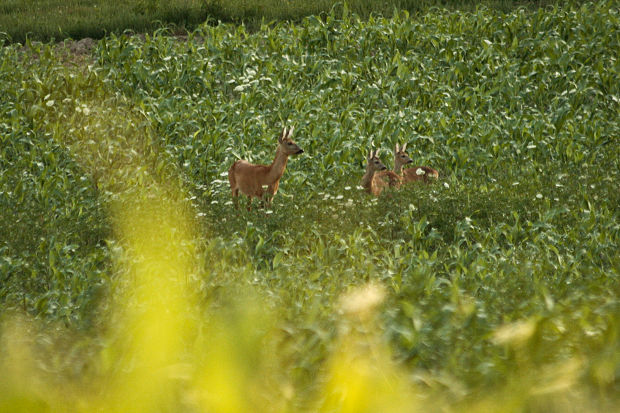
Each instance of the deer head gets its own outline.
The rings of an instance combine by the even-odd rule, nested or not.
[[[278,137],[279,148],[284,154],[289,155],[295,155],[300,154],[305,151],[299,147],[291,138],[291,136],[294,130],[294,126],[289,129],[285,127],[282,132],[279,138]]]

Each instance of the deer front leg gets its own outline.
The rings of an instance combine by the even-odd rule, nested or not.
[[[274,196],[268,193],[265,193],[265,195],[263,199],[263,208],[266,208],[264,209],[271,207],[272,201]]]
[[[265,208],[270,205],[271,200],[273,196],[271,192],[271,186],[265,185],[261,188],[260,202],[261,208]]]
[[[267,199],[267,205],[271,205],[273,199],[278,190],[279,185],[279,181],[278,181],[273,184],[268,186],[267,191],[267,196],[266,201]]]
[[[236,209],[238,209],[238,203],[239,189],[235,189],[237,190],[232,190],[232,195],[234,207]]]
[[[264,205],[264,200],[265,192],[262,187],[257,190],[256,191],[254,195],[258,200],[259,204],[259,208],[262,208]]]

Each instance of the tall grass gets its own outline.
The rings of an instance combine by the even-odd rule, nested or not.
[[[562,3],[555,0],[486,0],[482,2],[470,0],[431,0],[417,1],[395,0],[385,1],[351,0],[347,2],[328,0],[307,1],[303,0],[242,0],[176,0],[172,1],[150,0],[134,0],[119,2],[103,0],[49,0],[32,2],[28,0],[8,0],[0,4],[0,33],[5,33],[12,42],[24,43],[26,39],[42,41],[89,38],[99,39],[108,34],[120,34],[127,30],[135,32],[150,32],[163,27],[172,27],[178,31],[190,30],[206,20],[215,23],[219,21],[242,23],[252,30],[256,30],[264,23],[286,20],[297,21],[309,15],[329,14],[332,9],[341,10],[345,2],[353,12],[365,17],[373,13],[390,17],[395,10],[406,10],[412,13],[422,13],[434,7],[472,11],[482,5],[503,11],[508,11],[521,6],[533,8]]]
[[[11,41],[22,43],[27,39],[43,41],[55,40],[60,41],[67,38],[78,39],[89,37],[98,39],[110,33],[120,34],[126,30],[137,32],[145,32],[152,31],[164,25],[173,25],[179,29],[192,28],[206,20],[207,14],[202,0],[179,0],[169,1],[147,0],[136,0],[117,2],[102,0],[49,0],[32,2],[28,0],[10,0],[0,4],[0,32],[6,33]]]

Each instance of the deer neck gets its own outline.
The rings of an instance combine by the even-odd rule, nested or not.
[[[397,156],[395,156],[394,165],[394,171],[398,176],[399,174],[400,176],[403,165],[404,164],[399,161]]]
[[[280,147],[278,147],[274,160],[269,168],[268,178],[270,182],[275,182],[279,180],[282,176],[286,167],[289,155],[284,152]]]
[[[366,189],[370,190],[372,183],[374,177],[375,171],[371,170],[372,169],[367,169],[361,180],[361,186]]]

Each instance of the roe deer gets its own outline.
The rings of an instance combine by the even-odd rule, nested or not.
[[[396,143],[394,154],[394,172],[402,178],[403,183],[415,181],[423,181],[427,183],[431,182],[431,179],[438,179],[438,171],[430,167],[424,166],[416,166],[403,169],[403,166],[413,163],[412,159],[407,155],[406,150],[407,142],[401,147]]]
[[[378,149],[373,152],[371,149],[367,159],[366,171],[361,180],[361,185],[365,191],[375,196],[378,196],[388,184],[388,183],[377,176],[376,172],[383,171],[387,169],[386,167],[377,156],[379,150]]]
[[[277,192],[280,180],[284,172],[289,156],[303,153],[304,152],[291,138],[294,128],[292,127],[288,130],[284,128],[278,140],[278,145],[275,157],[273,161],[270,165],[258,165],[250,163],[244,160],[237,160],[230,168],[228,172],[228,177],[231,188],[233,200],[236,208],[238,207],[237,198],[240,192],[249,197],[248,210],[251,206],[253,196],[262,199],[268,206]]]
[[[388,170],[384,170],[376,173],[376,178],[380,179],[386,184],[391,187],[398,189],[404,183],[402,176],[393,171]]]

